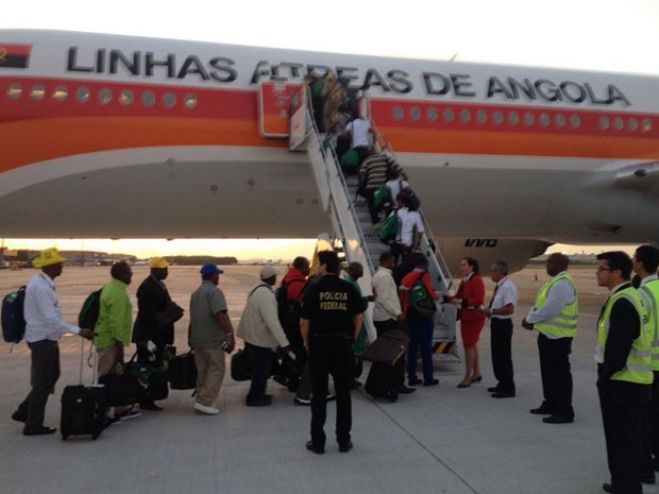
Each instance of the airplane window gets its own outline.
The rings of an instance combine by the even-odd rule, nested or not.
[[[564,127],[566,123],[566,120],[564,115],[559,113],[555,115],[554,120],[555,125],[560,128]]]
[[[455,117],[454,111],[450,108],[446,108],[443,113],[443,118],[445,122],[449,123],[453,121]]]
[[[624,127],[624,123],[622,118],[620,117],[616,117],[614,120],[614,126],[616,130],[622,130]]]
[[[542,112],[539,117],[540,124],[544,127],[547,127],[550,123],[550,118],[548,114],[544,112]]]
[[[599,124],[601,129],[604,130],[608,129],[610,124],[609,119],[609,118],[605,116],[601,116],[599,120]]]
[[[134,99],[134,94],[132,90],[128,89],[123,89],[120,94],[119,97],[119,103],[125,106],[130,105],[133,103]]]
[[[194,109],[197,105],[197,96],[194,94],[189,93],[184,96],[184,106],[188,109]]]
[[[630,118],[627,125],[629,130],[632,131],[636,131],[638,128],[638,122],[636,118]]]
[[[477,118],[478,123],[483,124],[485,124],[487,121],[487,113],[483,110],[479,110],[477,113],[476,120]]]
[[[411,108],[410,113],[410,117],[412,121],[416,121],[420,119],[421,115],[421,111],[419,107],[415,106]]]
[[[460,113],[460,121],[463,123],[469,123],[471,119],[471,112],[467,109],[462,109]]]
[[[90,97],[90,92],[89,88],[82,86],[84,87],[79,87],[76,92],[76,100],[81,103],[85,103],[89,101]]]
[[[641,130],[644,132],[649,132],[652,128],[652,123],[649,118],[644,118],[641,123]]]
[[[68,92],[66,87],[61,85],[59,85],[54,88],[52,95],[53,99],[58,102],[61,102],[66,100],[68,95]]]
[[[533,113],[531,112],[526,112],[524,115],[524,122],[526,126],[531,126],[533,125],[535,121],[535,117]]]
[[[163,97],[163,102],[166,108],[172,108],[176,103],[176,96],[175,94],[171,92],[166,92]]]
[[[570,118],[570,123],[572,127],[573,128],[577,128],[580,126],[581,122],[579,115],[575,114],[572,114]]]
[[[509,124],[514,125],[512,126],[518,125],[519,121],[519,116],[517,112],[516,111],[512,111],[508,113],[508,120]]]
[[[402,119],[404,116],[404,111],[402,107],[400,106],[395,106],[393,109],[393,118],[396,120],[402,120]]]
[[[503,123],[503,116],[501,112],[499,111],[494,111],[493,116],[493,122],[497,125],[499,125]]]
[[[7,98],[14,100],[19,99],[22,93],[22,88],[21,84],[17,83],[13,83],[8,86],[6,93]]]
[[[438,116],[437,108],[431,107],[427,109],[427,118],[428,120],[433,122],[437,120]]]
[[[30,94],[31,99],[35,100],[36,101],[42,100],[45,96],[45,89],[44,85],[40,84],[36,84],[32,86]]]
[[[112,99],[112,93],[111,89],[107,88],[102,88],[98,93],[98,100],[101,105],[106,105],[110,103]]]
[[[154,105],[155,103],[155,95],[153,91],[149,90],[142,92],[142,103],[146,106],[150,107]]]

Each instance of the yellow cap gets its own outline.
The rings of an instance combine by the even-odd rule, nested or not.
[[[33,261],[33,267],[40,268],[56,264],[62,263],[67,260],[61,256],[57,248],[54,247],[43,250]]]
[[[162,269],[166,268],[170,265],[169,264],[165,258],[161,257],[152,257],[149,262],[149,267],[153,269],[155,268],[158,269]]]

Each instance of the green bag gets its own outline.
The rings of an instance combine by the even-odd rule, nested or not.
[[[373,201],[376,208],[380,208],[383,205],[390,200],[390,189],[383,183],[373,194]]]
[[[241,349],[234,354],[231,359],[231,375],[233,380],[238,381],[244,381],[251,380],[252,376],[252,369],[251,358],[248,351]]]
[[[352,148],[342,155],[340,159],[340,163],[342,168],[349,169],[356,169],[359,165],[359,155],[356,150]]]
[[[422,275],[414,282],[409,293],[409,315],[415,318],[425,318],[433,316],[437,309],[435,302],[431,297],[422,281]]]
[[[388,244],[396,239],[398,228],[398,216],[396,211],[394,211],[382,222],[380,227],[378,231],[378,235],[380,239],[383,243]]]
[[[354,356],[358,358],[362,357],[367,347],[368,341],[367,333],[365,325],[362,325],[357,337],[354,341],[352,348]]]

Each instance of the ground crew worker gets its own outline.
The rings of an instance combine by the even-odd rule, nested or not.
[[[43,251],[33,260],[33,265],[42,270],[30,279],[26,287],[24,305],[24,315],[26,322],[25,339],[31,352],[31,391],[11,417],[15,421],[25,423],[23,434],[29,436],[51,434],[57,430],[43,425],[46,405],[49,395],[53,393],[55,385],[60,375],[60,359],[58,342],[64,332],[76,334],[87,339],[93,338],[93,332],[87,328],[80,328],[65,321],[62,316],[55,288],[54,279],[62,274],[64,259],[55,247]]]
[[[600,314],[597,327],[597,339],[595,359],[598,365],[598,376],[597,385],[601,408],[607,449],[608,464],[612,482],[603,484],[603,491],[620,494],[642,494],[640,476],[642,441],[645,409],[650,399],[650,389],[653,377],[651,367],[651,344],[652,332],[647,320],[647,314],[639,293],[629,282],[633,263],[625,252],[608,252],[598,255],[597,281],[599,286],[608,287],[610,294]]]
[[[655,469],[659,469],[659,392],[658,388],[659,384],[659,280],[657,276],[657,270],[659,266],[659,249],[649,245],[643,245],[636,249],[633,259],[634,272],[640,277],[639,293],[648,313],[648,321],[653,332],[652,341],[652,347],[651,364],[653,372],[653,384],[651,392],[651,402],[646,414],[646,427],[644,437],[641,476],[641,482],[651,484],[655,484]]]
[[[324,425],[326,418],[326,406],[328,387],[328,374],[332,375],[335,385],[337,409],[336,422],[336,436],[340,452],[349,452],[352,448],[350,432],[352,423],[350,394],[353,362],[352,344],[362,326],[365,307],[357,290],[348,282],[339,278],[339,262],[336,253],[331,251],[323,251],[318,254],[320,279],[309,286],[303,296],[300,325],[304,343],[308,350],[309,365],[312,388],[311,411],[311,440],[306,443],[307,449],[317,454],[324,454],[325,440]]]
[[[547,258],[546,270],[551,279],[541,288],[536,297],[535,303],[522,323],[523,327],[529,330],[538,329],[538,344],[544,400],[539,407],[530,410],[531,414],[544,415],[543,422],[553,424],[570,423],[574,422],[574,411],[572,405],[572,394],[573,384],[569,359],[573,339],[576,333],[578,305],[576,284],[568,272],[569,258],[565,255],[556,252]]]

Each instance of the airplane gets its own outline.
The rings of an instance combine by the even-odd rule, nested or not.
[[[636,243],[659,240],[659,77],[351,55],[71,32],[32,30],[0,30],[0,236],[27,238],[310,238],[331,228],[305,154],[289,152],[286,141],[265,135],[259,113],[259,91],[264,83],[300,85],[305,76],[332,73],[352,87],[361,87],[368,96],[369,114],[380,135],[390,144],[422,202],[423,210],[451,267],[468,254],[486,263],[504,258],[517,270],[553,243]]]

